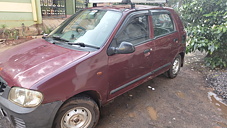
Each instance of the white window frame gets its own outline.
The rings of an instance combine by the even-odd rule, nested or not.
[[[132,3],[167,3],[167,0],[131,0]],[[123,0],[89,0],[90,3],[122,3]]]

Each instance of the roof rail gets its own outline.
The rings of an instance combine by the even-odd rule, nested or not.
[[[90,2],[88,3],[93,3],[93,7],[96,7],[97,5],[97,3],[118,3],[131,4],[131,8],[135,8],[135,3],[157,3],[161,5],[168,2],[168,0],[87,0]]]

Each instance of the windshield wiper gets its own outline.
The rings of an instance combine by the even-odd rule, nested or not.
[[[68,40],[64,39],[59,36],[51,36],[53,39],[62,41],[69,42]]]
[[[99,49],[101,48],[96,46],[90,45],[88,45],[84,43],[77,43],[71,42],[67,42],[66,44],[71,45],[78,45],[82,47],[89,47],[97,49]],[[53,42],[53,44],[64,44],[63,42]]]
[[[81,42],[77,43],[70,42],[66,44],[73,45],[80,45],[82,47],[89,47],[97,49],[100,49],[100,47],[95,46],[86,44]]]

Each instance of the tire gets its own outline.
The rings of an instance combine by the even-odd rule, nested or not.
[[[168,73],[166,73],[168,77],[172,79],[176,77],[178,74],[180,70],[181,64],[181,57],[179,54],[174,60],[170,68],[167,72]]]
[[[97,123],[99,119],[100,113],[99,108],[96,102],[88,97],[76,97],[66,101],[66,102],[59,110],[56,116],[53,124],[53,128],[94,128]]]

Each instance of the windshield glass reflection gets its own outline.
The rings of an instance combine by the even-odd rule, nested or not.
[[[98,47],[101,47],[105,42],[111,33],[118,22],[122,14],[119,12],[114,11],[96,10],[84,10],[75,17],[69,22],[65,22],[68,24],[65,24],[61,25],[66,27],[59,27],[58,30],[53,31],[50,35],[50,37],[57,37],[62,40],[69,41],[67,42],[82,43]]]

